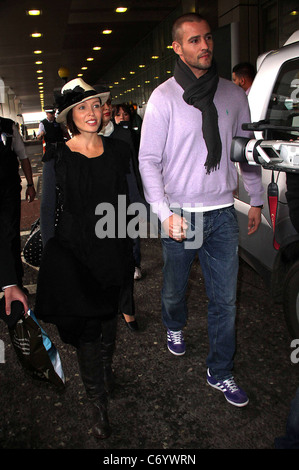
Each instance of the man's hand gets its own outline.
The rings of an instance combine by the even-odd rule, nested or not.
[[[5,303],[5,311],[7,315],[10,315],[11,311],[11,303],[16,300],[17,300],[23,303],[25,312],[25,313],[29,310],[27,297],[24,293],[19,287],[15,286],[11,286],[4,289]]]
[[[261,208],[257,207],[250,207],[248,214],[248,235],[250,235],[257,231],[261,221]]]
[[[30,203],[35,199],[36,193],[34,186],[29,186],[31,187],[27,187],[26,192],[26,200]]]
[[[188,226],[186,219],[177,214],[173,214],[162,223],[162,225],[163,229],[166,234],[167,235],[177,241],[184,241],[182,240],[186,238],[186,233]]]

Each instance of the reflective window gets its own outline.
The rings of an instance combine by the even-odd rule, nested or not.
[[[281,127],[287,127],[287,129],[279,129],[269,132],[268,138],[277,139],[291,139],[299,137],[299,132],[294,129],[295,127],[299,128],[299,59],[297,58],[283,64],[274,87],[268,109],[266,119],[273,125]]]

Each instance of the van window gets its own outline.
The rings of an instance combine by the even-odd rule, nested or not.
[[[284,131],[277,130],[268,132],[266,139],[281,139],[288,140],[297,139],[299,136],[299,132],[294,129],[295,127],[299,127],[299,59],[298,58],[285,62],[281,68],[271,96],[266,117],[266,119],[271,124],[278,126],[286,126],[290,129]]]

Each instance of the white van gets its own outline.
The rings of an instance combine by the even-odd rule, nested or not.
[[[244,187],[240,171],[238,188],[235,198],[235,206],[238,215],[240,230],[240,256],[261,275],[269,287],[269,295],[276,301],[283,301],[286,322],[292,337],[299,338],[299,235],[294,228],[289,218],[289,211],[285,195],[286,189],[286,171],[291,171],[299,174],[299,31],[296,31],[281,49],[266,53],[259,57],[257,63],[257,73],[248,96],[252,123],[251,128],[254,132],[255,139],[239,142],[237,138],[232,144],[231,159],[236,162],[245,160],[252,164],[261,164],[263,185],[265,192],[264,206],[262,212],[262,222],[257,232],[248,237],[247,230],[249,203],[248,195]],[[277,211],[270,209],[267,195],[270,182],[270,188],[278,191]],[[275,195],[271,200],[275,203]]]

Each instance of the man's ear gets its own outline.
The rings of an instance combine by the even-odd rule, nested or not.
[[[172,45],[173,49],[176,54],[181,55],[182,52],[180,43],[176,41],[173,41]]]

